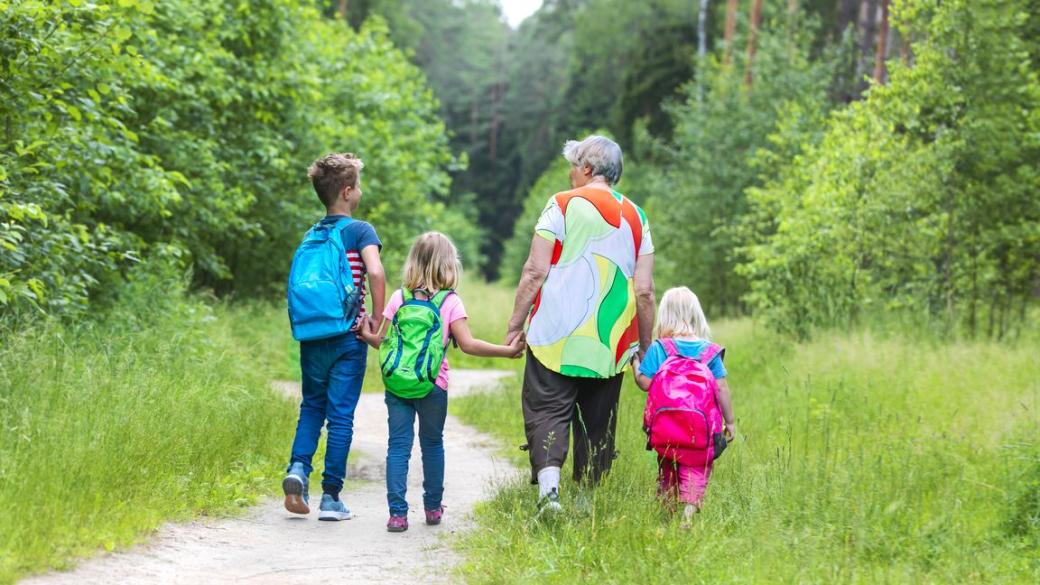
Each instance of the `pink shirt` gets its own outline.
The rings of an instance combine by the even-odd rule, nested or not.
[[[459,294],[451,294],[445,300],[440,309],[440,314],[443,327],[442,336],[442,342],[446,347],[449,341],[451,324],[460,319],[468,318]],[[383,315],[388,321],[392,319],[403,303],[403,292],[399,289],[392,294],[385,307]],[[435,384],[447,391],[449,366],[446,352]]]

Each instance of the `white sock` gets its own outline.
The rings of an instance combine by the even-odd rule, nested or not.
[[[560,467],[546,467],[541,470],[537,474],[539,489],[539,498],[546,497],[554,488],[558,491],[560,479]]]

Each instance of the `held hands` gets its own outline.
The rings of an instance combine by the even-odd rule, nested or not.
[[[357,337],[372,346],[378,346],[381,341],[378,330],[378,324],[376,320],[366,315],[359,324],[357,331]]]
[[[512,359],[517,359],[521,357],[526,349],[526,341],[525,336],[522,331],[520,332],[508,332],[506,338],[506,345],[512,352],[508,357]]]

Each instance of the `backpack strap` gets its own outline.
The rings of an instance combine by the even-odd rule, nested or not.
[[[447,298],[456,294],[455,289],[446,289],[438,292],[430,301],[436,307],[439,312]],[[448,329],[448,343],[444,345],[446,349],[449,345],[453,345],[458,349],[458,343],[450,331],[450,324],[446,325]]]
[[[429,300],[436,306],[438,310],[442,307],[444,302],[446,301],[448,297],[455,294],[454,289],[446,289],[440,291]]]
[[[661,338],[657,340],[657,341],[663,348],[668,358],[676,356],[680,354],[673,338]]]
[[[725,348],[713,343],[709,343],[697,359],[700,363],[707,365],[717,356],[721,356],[724,360]]]
[[[338,220],[330,229],[335,233],[340,232],[348,225],[354,221],[351,217],[343,217]]]

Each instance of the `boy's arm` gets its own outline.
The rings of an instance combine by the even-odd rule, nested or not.
[[[517,358],[523,353],[524,345],[521,335],[516,335],[509,345],[498,345],[474,338],[468,326],[466,318],[460,318],[452,322],[449,327],[452,335],[459,347],[464,353],[475,356]]]
[[[361,250],[361,255],[367,275],[372,301],[372,315],[377,317],[382,315],[385,305],[385,301],[386,281],[384,269],[379,254],[379,247],[376,245],[369,245]]]

